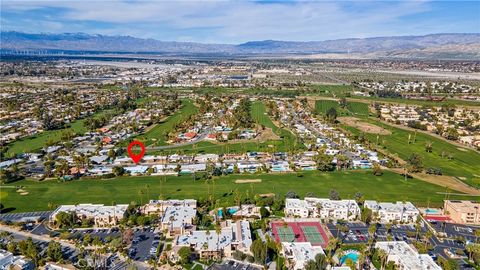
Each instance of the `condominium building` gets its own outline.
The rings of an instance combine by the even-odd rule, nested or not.
[[[364,203],[365,208],[371,209],[373,213],[377,213],[379,218],[381,222],[385,223],[394,222],[407,223],[411,223],[416,221],[420,213],[418,209],[410,202],[401,202],[391,203],[387,202],[379,203],[373,200],[366,200]]]
[[[453,222],[463,224],[480,224],[480,203],[470,201],[446,200],[444,200],[444,214],[450,217]]]
[[[148,204],[144,205],[141,209],[142,213],[147,214],[145,215],[154,214],[159,214],[157,215],[163,216],[168,207],[180,206],[194,208],[192,209],[196,209],[197,205],[197,201],[192,199],[187,199],[183,200],[150,200]]]
[[[82,221],[87,219],[92,221],[96,227],[115,226],[124,216],[125,212],[128,208],[128,204],[122,204],[111,206],[106,206],[102,204],[80,204],[76,205],[64,205],[60,206],[50,215],[49,220],[51,226],[56,226],[56,218],[58,214],[62,212],[73,213]]]
[[[332,219],[336,220],[340,219],[347,220],[355,220],[360,214],[360,209],[355,200],[333,200],[322,198],[317,198],[307,197],[303,200],[297,199],[286,199],[285,214],[288,217],[308,218],[310,217],[315,218]]]
[[[374,245],[377,249],[381,249],[385,251],[387,255],[387,261],[392,261],[398,267],[395,269],[405,270],[409,270],[413,269],[420,270],[441,270],[442,268],[436,264],[434,260],[430,256],[426,254],[420,254],[413,248],[404,241],[388,241],[384,242],[378,242]]]
[[[176,237],[174,247],[170,253],[170,259],[174,261],[178,261],[178,250],[182,247],[187,246],[192,248],[200,259],[218,259],[224,257],[231,257],[234,251],[237,250],[247,254],[251,254],[250,249],[252,242],[252,240],[249,222],[244,220],[240,220],[235,222],[227,221],[223,223],[219,234],[214,230],[191,231]]]
[[[0,250],[0,270],[15,269],[24,270],[28,270],[32,269],[33,270],[35,268],[33,262],[29,259],[23,256],[15,256],[11,253],[5,250],[1,249]]]
[[[311,260],[315,260],[315,256],[318,254],[325,254],[321,246],[313,246],[308,242],[282,242],[282,252],[285,257],[291,264],[289,269],[297,270],[304,269],[307,262]]]
[[[196,208],[189,206],[185,206],[170,206],[166,208],[161,218],[161,229],[167,232],[166,235],[168,237],[174,237],[175,235],[184,234],[186,230],[191,228],[193,225],[193,220],[196,215]]]

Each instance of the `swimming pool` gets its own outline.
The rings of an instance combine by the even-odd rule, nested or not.
[[[231,215],[237,212],[239,210],[235,208],[228,208],[227,210],[230,215]],[[223,216],[223,211],[224,210],[220,209],[218,211],[218,216],[221,217]]]
[[[439,212],[439,210],[433,209],[426,209],[425,212],[427,214],[438,214]]]
[[[343,256],[340,260],[340,264],[342,265],[348,260],[346,259],[350,259],[355,263],[357,262],[358,258],[359,255],[357,251],[347,251],[346,255]]]

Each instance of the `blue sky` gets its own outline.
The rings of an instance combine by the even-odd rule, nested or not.
[[[280,40],[308,41],[358,37],[367,37],[401,35],[420,35],[434,33],[480,33],[480,1],[333,1],[179,1],[140,1],[136,0],[122,1],[118,0],[104,1],[81,0],[77,1],[33,1],[1,0],[1,31],[13,30],[32,33],[51,33],[82,32],[92,34],[123,35],[172,41],[190,41],[208,43],[241,43],[246,41],[271,39]]]

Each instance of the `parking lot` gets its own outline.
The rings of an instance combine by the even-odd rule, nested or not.
[[[438,233],[445,233],[448,238],[450,238],[454,239],[458,237],[460,237],[464,238],[466,242],[474,242],[476,241],[475,230],[480,230],[480,226],[472,226],[456,224],[440,222],[430,222],[430,223]]]
[[[82,239],[85,235],[89,234],[91,238],[98,237],[103,243],[107,237],[109,237],[113,238],[118,237],[121,235],[119,230],[118,228],[114,228],[108,229],[110,228],[107,228],[103,229],[79,229],[71,230],[70,232],[73,238]]]
[[[6,222],[35,222],[48,219],[48,218],[52,212],[53,211],[43,211],[39,212],[34,212],[16,213],[12,213],[0,214],[0,220]]]
[[[250,264],[241,262],[234,260],[227,260],[219,264],[215,263],[211,265],[208,269],[209,270],[260,270],[263,268]]]
[[[70,261],[75,262],[76,262],[78,254],[78,252],[73,248],[72,248],[62,245],[62,250],[63,258]],[[42,256],[46,256],[47,246],[48,248],[48,242],[46,241],[41,241],[36,239],[32,239],[32,241],[38,245],[41,257]],[[14,233],[10,234],[13,236],[14,240],[18,242],[26,239],[26,237],[20,234]]]
[[[159,234],[154,233],[152,229],[147,228],[141,230],[135,231],[131,246],[129,249],[128,254],[131,259],[138,261],[147,261],[151,258],[155,258],[157,249],[161,243]]]
[[[360,222],[348,222],[343,225],[348,227],[350,231],[346,232],[338,231],[337,227],[332,223],[328,223],[327,226],[335,238],[338,234],[338,236],[343,242],[348,244],[363,243],[367,243],[369,238],[368,230],[369,226],[364,223]],[[392,225],[390,229],[390,234],[395,241],[403,241],[410,242],[407,232],[415,232],[415,225]],[[387,241],[387,230],[386,225],[382,224],[377,224],[377,230],[376,235],[378,241]],[[421,234],[425,233],[427,229],[425,225],[421,229]]]

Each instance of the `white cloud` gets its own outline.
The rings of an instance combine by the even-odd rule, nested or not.
[[[208,41],[232,43],[263,39],[300,40],[315,40],[334,39],[344,37],[359,37],[413,33],[418,33],[418,29],[414,29],[414,23],[402,20],[407,16],[428,12],[430,3],[425,1],[389,2],[330,2],[324,1],[268,2],[264,3],[245,1],[83,1],[20,1],[2,0],[3,11],[23,13],[29,11],[42,13],[46,9],[55,9],[59,13],[57,18],[43,16],[42,20],[52,23],[51,31],[68,31],[72,28],[91,33],[112,34],[123,35],[127,34],[135,36],[174,40]],[[91,27],[99,23],[103,27]]]

